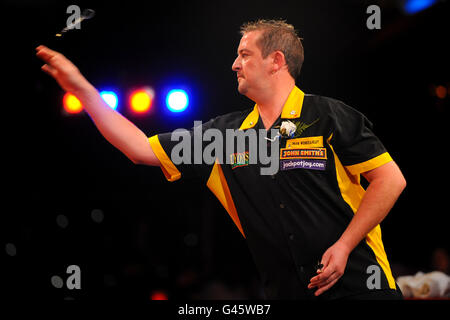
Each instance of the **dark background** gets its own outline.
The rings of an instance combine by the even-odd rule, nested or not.
[[[42,63],[35,56],[35,46],[44,44],[65,54],[97,88],[114,88],[119,93],[119,111],[149,136],[182,127],[192,127],[194,119],[206,121],[217,115],[252,107],[254,103],[238,94],[235,75],[231,68],[240,38],[239,28],[242,23],[260,18],[282,18],[293,24],[304,39],[305,63],[296,84],[305,92],[332,97],[343,101],[364,113],[375,124],[374,129],[404,173],[408,186],[391,212],[382,224],[384,244],[395,276],[437,269],[432,260],[435,249],[449,250],[448,232],[447,161],[449,98],[437,98],[434,90],[439,84],[449,89],[449,4],[445,0],[416,15],[405,15],[400,8],[400,1],[171,1],[122,2],[6,0],[2,2],[2,152],[2,212],[0,216],[2,252],[1,290],[12,298],[61,300],[66,299],[84,300],[119,299],[148,300],[157,291],[172,299],[261,298],[262,294],[257,273],[244,240],[224,209],[205,186],[193,181],[166,182],[159,168],[134,165],[100,135],[87,114],[68,116],[62,112],[62,91],[52,79],[40,70]],[[157,94],[150,115],[136,116],[128,111],[127,94],[143,85],[152,86]],[[72,4],[96,10],[96,18],[81,23],[81,29],[68,32],[61,40],[53,36],[66,25],[66,7]],[[164,103],[166,88],[179,85],[188,87],[191,100],[188,111],[180,115],[167,113]],[[73,264],[81,267],[82,290],[70,290],[53,286],[50,278],[57,276],[66,281],[66,267]],[[374,3],[381,7],[381,30],[368,30],[366,7]],[[101,222],[93,221],[93,211],[104,216]],[[66,219],[65,227],[58,226],[57,219]]]

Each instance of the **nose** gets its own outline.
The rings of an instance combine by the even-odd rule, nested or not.
[[[232,70],[236,72],[240,70],[241,68],[241,66],[240,61],[238,56],[233,63],[232,66]]]

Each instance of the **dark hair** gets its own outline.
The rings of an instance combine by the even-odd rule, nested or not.
[[[284,54],[289,73],[294,79],[299,75],[304,59],[304,52],[301,40],[293,26],[289,24],[284,20],[267,20],[261,19],[256,21],[243,24],[240,29],[241,36],[248,32],[262,30],[262,34],[257,44],[260,48],[262,53],[262,57],[265,58],[271,53],[279,49]]]

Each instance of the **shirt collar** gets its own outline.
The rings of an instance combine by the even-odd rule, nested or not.
[[[295,85],[293,89],[290,93],[283,107],[281,115],[281,119],[290,119],[299,118],[301,113],[304,97],[304,93]],[[245,130],[253,127],[257,124],[259,117],[258,107],[256,103],[254,108],[241,124],[239,130]]]

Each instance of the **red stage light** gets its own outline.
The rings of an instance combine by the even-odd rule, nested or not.
[[[154,291],[151,295],[151,300],[168,300],[168,297],[166,293],[162,291]]]
[[[147,112],[150,108],[152,104],[154,95],[153,90],[152,90],[148,88],[147,89],[143,89],[135,91],[131,94],[130,99],[130,105],[132,110],[137,113],[143,113]]]
[[[435,93],[438,98],[443,99],[447,96],[447,88],[441,85],[440,85],[436,87],[435,92]]]
[[[67,92],[64,96],[63,99],[63,104],[64,110],[70,114],[74,114],[79,113],[81,112],[83,108],[81,103],[77,97],[72,94]]]

